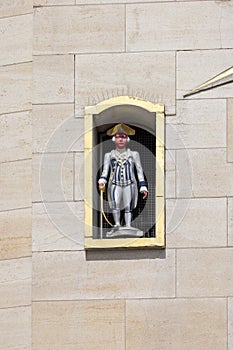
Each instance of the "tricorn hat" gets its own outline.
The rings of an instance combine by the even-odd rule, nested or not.
[[[109,136],[113,136],[117,134],[118,133],[120,133],[125,134],[129,136],[131,135],[135,135],[135,130],[131,128],[125,124],[123,123],[122,123],[115,125],[115,126],[107,131],[107,135]]]

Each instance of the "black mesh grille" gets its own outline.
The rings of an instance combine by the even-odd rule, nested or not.
[[[133,151],[139,151],[140,156],[145,178],[147,183],[149,194],[146,200],[142,200],[142,195],[139,193],[137,207],[133,211],[133,221],[132,225],[141,229],[144,233],[144,237],[155,237],[156,233],[155,223],[156,219],[155,209],[156,197],[155,187],[156,181],[156,166],[155,162],[156,150],[156,137],[147,131],[129,124],[136,132],[134,136],[131,137],[132,141],[132,148],[130,147]],[[103,162],[104,154],[110,151],[107,147],[108,143],[104,143],[103,141],[109,140],[109,136],[107,136],[105,132],[98,133],[98,143],[103,142],[102,153],[102,164]],[[106,197],[106,191],[104,194],[104,208],[106,215],[110,222],[114,223],[114,221],[111,213],[108,213],[109,209]],[[104,219],[103,222],[103,233],[109,231],[111,227]],[[97,215],[97,222],[100,227],[100,217],[101,213],[97,211],[95,214]],[[102,171],[102,167],[98,172],[96,179],[98,179]],[[123,211],[122,213],[122,224],[123,222]],[[107,130],[111,127],[110,125]],[[112,148],[114,148],[114,143]]]

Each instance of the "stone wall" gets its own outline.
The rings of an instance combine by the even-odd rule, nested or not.
[[[31,349],[31,289],[32,251],[31,247],[32,225],[32,206],[31,193],[32,171],[32,104],[31,100],[32,72],[32,38],[33,6],[31,1],[0,0],[0,39],[1,43],[0,66],[0,189],[0,294],[0,349]]]
[[[0,59],[0,123],[1,127],[0,160],[0,245],[0,348],[6,350],[18,349],[49,350],[92,350],[96,349],[121,350],[192,350],[232,350],[233,344],[233,91],[231,84],[184,98],[184,93],[232,66],[233,42],[233,1],[197,0],[190,1],[96,0],[49,0],[34,0],[34,14],[32,0],[2,1],[0,3],[1,52]],[[85,253],[83,246],[83,176],[83,107],[119,95],[132,95],[166,105],[166,249],[151,251],[118,251]]]

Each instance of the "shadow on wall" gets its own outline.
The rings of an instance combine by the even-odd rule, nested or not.
[[[166,257],[166,250],[152,249],[139,250],[137,249],[128,250],[124,249],[121,249],[117,250],[110,250],[86,251],[86,260],[90,261],[107,260],[105,261],[112,260],[124,260],[155,259],[165,259]]]

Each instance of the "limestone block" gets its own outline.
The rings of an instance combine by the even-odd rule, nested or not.
[[[83,118],[74,118],[74,104],[60,104],[52,105],[37,105],[33,106],[33,152],[36,153],[51,152],[83,151],[84,143],[83,139],[84,127]]]
[[[32,60],[32,13],[27,15],[19,16],[0,19],[0,34],[1,48],[0,65],[4,65],[30,61]]]
[[[227,158],[228,162],[233,162],[233,97],[232,99],[228,99],[227,104]]]
[[[31,172],[31,160],[22,160],[22,161],[3,163],[0,164],[0,186],[1,190],[0,203],[0,211],[6,210],[10,209],[23,208],[31,206],[31,183],[32,179]]]
[[[192,89],[211,79],[232,66],[232,60],[233,50],[212,50],[190,51],[177,52],[177,99],[183,99],[183,95]],[[224,98],[233,96],[233,84],[228,84],[215,88],[187,97],[187,99],[214,98]],[[212,4],[212,6],[219,6],[219,4]],[[201,4],[196,1],[196,5],[198,6]],[[182,7],[185,4],[180,3]],[[203,33],[201,29],[199,33]]]
[[[174,0],[177,1],[201,1],[199,0]],[[217,1],[215,0],[203,0],[206,1]],[[227,1],[229,1],[229,0],[225,0]],[[224,1],[226,1],[224,0],[222,0]]]
[[[72,153],[61,153],[47,154],[40,155],[33,155],[33,173],[32,192],[32,196],[33,202],[39,202],[44,201],[48,202],[73,200],[73,159],[74,157]]]
[[[0,309],[0,330],[1,328],[0,339],[1,346],[4,350],[23,349],[31,349],[31,307],[19,307],[17,308]]]
[[[229,348],[230,350],[232,346],[233,348],[233,298],[229,298],[228,301],[228,318],[229,322],[228,329],[228,340]]]
[[[84,228],[84,203],[82,202],[71,203],[65,202],[59,203],[54,203],[33,204],[33,228],[32,232],[33,240],[33,251],[44,251],[67,250],[83,250]]]
[[[124,336],[125,322],[125,314],[124,301],[116,300],[112,300],[108,301],[104,300],[94,301],[82,301],[38,302],[33,304],[33,331],[32,335],[33,341],[33,350],[38,350],[42,349],[46,350],[55,349],[60,350],[64,349],[69,350],[99,350],[105,349],[118,350],[124,349],[125,340]]]
[[[89,4],[87,3],[94,4],[102,4],[117,3],[121,4],[122,3],[128,3],[126,4],[133,3],[139,3],[137,2],[144,3],[156,2],[167,1],[165,0],[113,0],[115,1],[111,0],[76,0],[76,3],[77,5],[82,4]],[[166,0],[169,1],[175,1],[173,0]]]
[[[127,6],[126,19],[127,51],[150,51],[155,50],[160,51],[169,50],[206,49],[227,48],[232,47],[233,39],[229,35],[233,28],[233,26],[231,18],[233,14],[233,8],[232,3],[227,6],[212,2],[200,1],[202,2],[190,2],[182,3],[176,2],[168,3],[129,5]],[[188,14],[192,14],[191,19]]]
[[[57,103],[74,102],[74,56],[70,55],[54,55],[50,56],[34,57],[33,64],[33,100],[35,104],[42,103]]]
[[[220,198],[208,199],[202,198],[204,199],[174,199],[166,201],[167,236],[166,237],[167,247],[171,248],[188,247],[212,247],[227,246],[227,204],[225,198]]]
[[[0,261],[0,308],[13,307],[18,306],[29,305],[31,302],[31,258],[22,258],[16,259],[4,260]]]
[[[16,308],[2,309],[0,311],[0,316],[1,334],[0,338],[1,344],[5,350],[18,349],[31,349],[31,307],[20,307]]]
[[[31,80],[32,68],[31,63],[25,63],[21,64],[13,65],[2,67],[0,67],[0,114],[32,109],[31,108]]]
[[[103,52],[120,52],[124,51],[125,42],[125,31],[124,24],[125,22],[124,5],[111,5],[109,6],[69,6],[36,8],[35,12],[34,21],[34,54],[76,53]]]
[[[199,349],[212,350],[226,349],[227,344],[226,335],[227,328],[226,309],[226,301],[223,299],[215,299],[181,299],[147,300],[131,300],[126,302],[126,349],[129,350],[133,349],[138,350],[144,349],[149,350],[166,350],[170,349],[175,350],[195,350]]]
[[[0,120],[0,136],[1,140],[0,147],[0,162],[4,162],[17,160],[31,158],[32,151],[31,147],[32,137],[31,112],[27,111],[28,112],[23,112],[11,114],[1,115]]]
[[[180,297],[202,297],[209,296],[207,297],[220,296],[233,296],[233,276],[232,272],[233,256],[233,252],[232,248],[210,248],[208,249],[181,249],[177,250],[177,295]]]
[[[229,246],[233,246],[233,198],[228,198],[228,244]]]
[[[51,6],[68,5],[75,5],[75,0],[34,0],[34,4],[35,8],[37,6]]]
[[[33,11],[33,7],[32,0],[0,0],[0,17],[14,16],[23,14],[28,13]]]
[[[31,256],[31,210],[29,207],[28,209],[24,209],[9,211],[0,212],[0,230],[1,234],[0,239],[0,259],[10,259],[20,257]]]
[[[75,153],[75,178],[74,176],[75,182],[75,200],[84,200],[84,154],[79,152],[80,153]]]
[[[80,108],[86,105],[93,105],[103,100],[113,97],[124,95],[134,96],[150,100],[152,102],[160,102],[166,105],[166,113],[170,114],[175,113],[175,58],[174,53],[170,52],[158,53],[116,54],[110,54],[92,55],[78,56],[76,59],[76,111]],[[89,69],[85,69],[88,65]]]
[[[177,172],[176,176],[177,184],[177,197],[181,198],[200,197],[220,197],[231,196],[233,193],[233,178],[232,176],[233,168],[232,164],[226,162],[226,149],[191,149],[187,150],[176,150],[177,168]]]
[[[164,251],[142,252],[127,251],[97,252],[92,259],[86,260],[85,252],[77,252],[33,253],[33,272],[34,276],[33,287],[33,300],[53,300],[88,299],[143,298],[170,297],[174,297],[175,271],[175,254],[173,250],[167,250],[166,253]]]
[[[165,175],[166,181],[165,180],[166,189],[166,198],[175,198],[176,196],[176,185],[175,172],[176,174],[175,167],[175,151],[173,150],[166,150],[166,171]]]
[[[175,117],[167,118],[166,139],[166,147],[170,149],[189,148],[209,148],[226,147],[226,104],[225,100],[212,100],[197,100],[177,101],[177,116]]]

